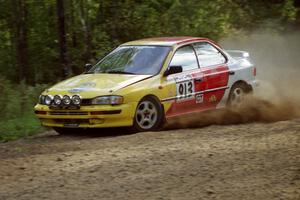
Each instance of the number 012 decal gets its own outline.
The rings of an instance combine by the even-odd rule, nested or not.
[[[191,99],[195,98],[194,97],[194,93],[195,89],[193,80],[191,76],[185,76],[183,77],[179,77],[175,79],[176,83],[176,89],[177,97],[177,101],[183,101]]]

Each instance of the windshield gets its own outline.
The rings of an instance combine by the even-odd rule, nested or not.
[[[107,73],[128,74],[149,75],[153,75],[157,74],[160,70],[166,57],[170,51],[170,47],[156,46],[123,46],[116,49],[107,56],[105,57],[90,70],[89,69],[88,73]]]

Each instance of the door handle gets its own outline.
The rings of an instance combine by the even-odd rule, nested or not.
[[[195,82],[202,82],[203,79],[201,78],[195,78],[195,80],[194,78]]]
[[[229,71],[229,75],[234,75],[235,73],[235,71]]]

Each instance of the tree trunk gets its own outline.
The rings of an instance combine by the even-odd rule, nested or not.
[[[75,12],[76,12],[75,3],[73,0],[70,0],[70,20],[71,34],[72,48],[76,49],[78,45],[76,30],[75,17],[76,19]]]
[[[85,49],[84,52],[83,59],[85,63],[88,63],[90,58],[91,58],[91,48],[92,50],[91,43],[91,39],[92,41],[91,35],[91,31],[90,26],[88,13],[86,8],[85,7],[85,3],[88,3],[81,0],[80,1],[80,9],[79,7],[80,15],[80,19],[82,26],[82,30],[84,34]]]
[[[28,63],[28,54],[27,33],[27,28],[26,24],[27,12],[26,4],[24,0],[14,0],[12,1],[13,9],[15,9],[15,15],[11,17],[15,18],[14,19],[15,29],[14,37],[16,50],[16,57],[17,73],[18,71],[17,78],[17,82],[20,82],[19,83],[23,81],[26,83],[32,83],[33,80],[29,77],[32,77],[30,71]]]
[[[60,57],[60,61],[62,68],[63,73],[63,77],[67,77],[67,76],[71,75],[72,72],[70,67],[69,64],[67,48],[66,34],[65,25],[65,20],[64,1],[62,0],[57,0],[57,7],[58,25],[59,39]]]

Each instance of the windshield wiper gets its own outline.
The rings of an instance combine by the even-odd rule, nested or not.
[[[116,70],[112,70],[110,71],[106,71],[106,73],[115,74],[135,74],[131,72],[129,72]]]

